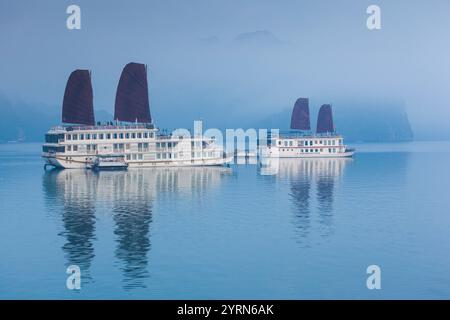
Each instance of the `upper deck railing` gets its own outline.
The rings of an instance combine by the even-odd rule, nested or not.
[[[82,131],[105,130],[119,130],[142,129],[155,129],[154,124],[130,124],[124,125],[105,124],[101,125],[90,126],[84,125],[71,125],[63,126],[63,125],[52,127],[50,131],[58,132],[65,131],[63,132],[78,131]]]
[[[298,139],[300,138],[305,139],[326,138],[342,138],[342,135],[339,134],[335,132],[319,133],[306,132],[298,131],[280,131],[278,135],[271,135],[270,138],[291,139]]]

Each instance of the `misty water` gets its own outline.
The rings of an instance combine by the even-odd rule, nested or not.
[[[130,169],[126,172],[93,172],[81,170],[44,171],[39,144],[0,144],[0,298],[54,298],[71,299],[94,298],[181,299],[212,298],[240,299],[253,298],[271,299],[346,298],[450,298],[450,142],[417,142],[415,143],[358,145],[354,159],[280,160],[276,174],[269,174],[255,164],[233,165],[229,168]],[[66,267],[77,264],[81,270],[81,290],[69,290],[66,286]],[[368,265],[378,265],[381,269],[381,290],[369,290],[366,285]]]

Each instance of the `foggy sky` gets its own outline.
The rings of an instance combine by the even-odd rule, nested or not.
[[[116,86],[123,66],[130,61],[146,63],[148,67],[151,113],[157,123],[159,114],[173,112],[174,116],[189,115],[189,120],[202,117],[232,121],[233,117],[259,117],[291,107],[298,97],[311,97],[314,103],[326,103],[346,99],[393,99],[403,101],[415,131],[450,132],[450,2],[445,0],[425,1],[340,0],[334,1],[193,0],[137,1],[54,0],[46,1],[0,0],[0,94],[12,99],[60,107],[67,78],[72,70],[79,68],[92,69],[95,107],[113,112]],[[371,3],[381,6],[382,30],[370,31],[366,28],[366,9]],[[81,7],[82,30],[66,29],[66,7],[74,3]],[[235,40],[240,34],[264,31],[269,37],[244,43]]]

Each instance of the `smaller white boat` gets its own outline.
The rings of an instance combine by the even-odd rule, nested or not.
[[[94,162],[90,165],[87,167],[97,171],[104,170],[125,170],[128,168],[128,164],[125,160],[125,156],[121,154],[117,154],[119,155],[100,155],[95,158]]]
[[[326,104],[322,105],[318,115],[316,133],[312,135],[311,130],[309,111],[309,99],[305,98],[299,98],[295,103],[291,118],[291,131],[287,134],[274,136],[268,139],[268,145],[260,147],[259,153],[261,157],[276,158],[343,158],[352,157],[356,150],[344,144],[344,139],[342,135],[337,134],[334,125],[331,104]]]

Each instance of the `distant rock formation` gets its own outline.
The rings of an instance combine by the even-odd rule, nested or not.
[[[208,45],[214,45],[219,43],[220,41],[218,37],[216,36],[211,36],[203,38],[202,38],[199,40],[201,44]]]
[[[26,142],[38,142],[43,141],[45,133],[52,127],[61,123],[61,113],[60,106],[52,106],[35,104],[33,105],[23,102],[13,102],[0,95],[0,111],[2,115],[0,118],[0,144],[11,141]],[[103,122],[112,121],[114,115],[101,109],[95,109],[95,120]]]
[[[273,34],[269,31],[265,30],[259,30],[257,31],[238,34],[234,40],[234,43],[241,44],[261,45],[276,44],[281,44],[282,42]]]
[[[366,107],[364,105],[358,106],[350,106],[342,109],[335,108],[334,113],[337,132],[344,134],[349,141],[364,142],[393,142],[412,141],[414,137],[413,131],[407,113],[402,105],[388,104],[380,106],[370,105]]]
[[[42,141],[45,133],[49,128],[61,122],[61,113],[57,112],[53,113],[50,108],[37,105],[33,105],[21,102],[13,102],[3,97],[0,97],[0,111],[2,115],[0,118],[0,142],[19,141]]]

